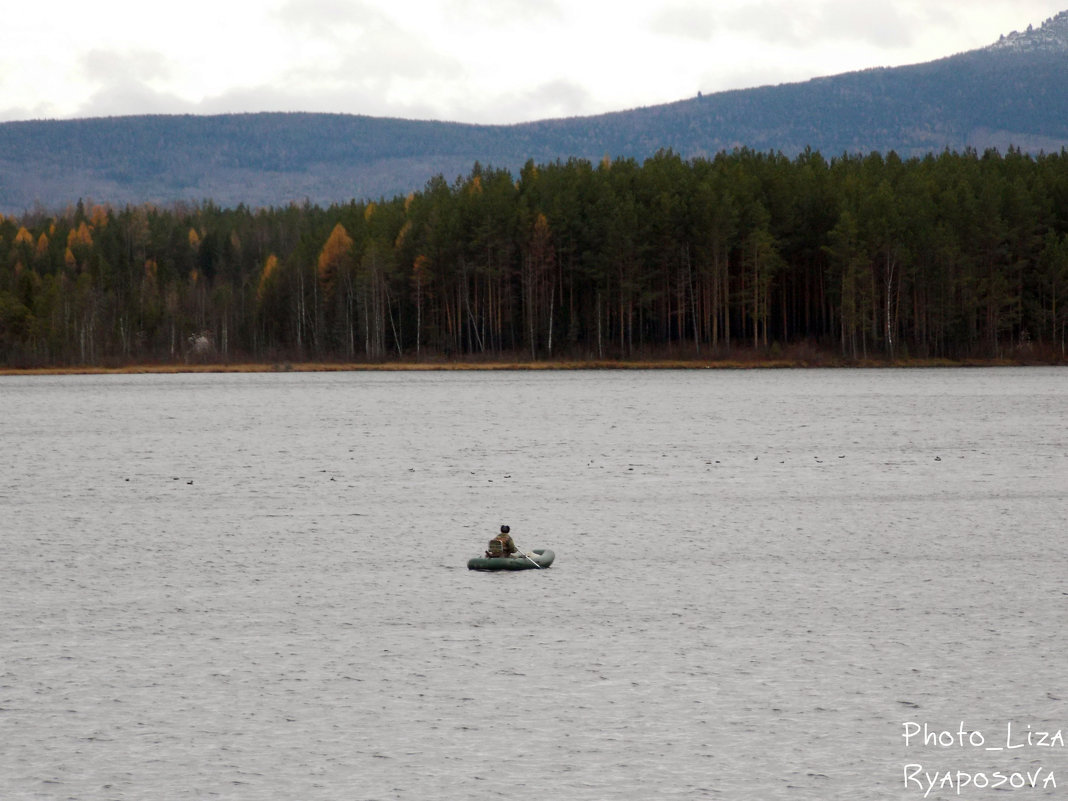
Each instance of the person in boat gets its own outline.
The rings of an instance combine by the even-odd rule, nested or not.
[[[510,528],[507,524],[500,527],[500,533],[490,541],[485,555],[490,558],[508,557],[518,552],[513,540],[510,534]]]

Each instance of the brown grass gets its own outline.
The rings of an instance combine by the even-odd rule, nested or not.
[[[654,360],[604,361],[563,360],[555,361],[400,362],[364,363],[307,362],[218,364],[135,364],[113,367],[73,366],[17,369],[0,367],[0,375],[65,375],[219,373],[399,371],[607,370],[776,369],[833,368],[849,367],[872,368],[914,368],[1015,366],[1028,363],[1009,359],[971,359],[959,360],[939,359],[865,360],[853,362],[823,357],[815,360],[791,358],[754,358],[703,360],[658,359]]]

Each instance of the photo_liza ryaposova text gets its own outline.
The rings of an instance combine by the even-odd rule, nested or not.
[[[1064,754],[1065,742],[1062,730],[1046,726],[1008,722],[995,730],[969,729],[962,720],[955,729],[940,729],[925,723],[910,721],[904,723],[902,736],[907,750],[922,749],[926,752],[955,750],[968,753],[968,760],[976,760],[979,753],[1013,755],[1013,765],[995,767],[991,765],[980,768],[963,765],[928,764],[908,761],[903,767],[904,789],[919,792],[925,799],[937,792],[950,793],[959,796],[970,788],[979,789],[1021,790],[1026,789],[1050,790],[1058,787],[1055,771],[1037,757],[1043,755]],[[1021,755],[1027,758],[1020,762]]]

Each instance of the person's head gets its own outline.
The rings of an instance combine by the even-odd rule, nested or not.
[[[500,530],[501,534],[508,534],[510,531],[510,527],[507,525],[501,525]]]

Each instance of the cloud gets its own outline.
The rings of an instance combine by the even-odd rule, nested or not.
[[[349,40],[355,35],[377,34],[397,27],[377,9],[365,3],[346,0],[287,0],[275,13],[275,18],[288,30],[334,43],[342,43]]]
[[[0,122],[10,122],[30,120],[53,119],[60,115],[52,104],[45,102],[32,106],[12,106],[0,109]]]
[[[70,116],[74,117],[93,116],[121,116],[128,115],[194,113],[197,105],[170,93],[156,90],[136,80],[115,82],[104,87],[86,99],[85,103]]]
[[[170,78],[174,68],[161,53],[149,50],[109,51],[93,48],[78,59],[81,73],[87,80],[109,84],[121,79],[134,79],[143,81]]]
[[[383,100],[373,87],[345,86],[327,88],[311,93],[298,87],[287,87],[263,84],[258,86],[235,89],[202,100],[193,108],[193,113],[204,114],[252,113],[264,111],[294,112],[355,113],[381,117],[400,117],[414,119],[424,119],[434,116],[437,110],[425,104],[390,103]]]
[[[73,72],[78,76],[76,82],[54,81],[73,98],[66,104],[58,104],[52,97],[31,105],[16,105],[0,110],[0,120],[40,119],[44,118],[159,113],[170,113],[189,104],[177,95],[161,89],[174,74],[174,65],[161,53],[150,50],[133,50],[111,51],[95,48],[74,57]],[[72,85],[78,86],[76,95],[72,90]]]
[[[666,7],[650,20],[650,30],[664,36],[710,41],[718,35],[747,37],[769,44],[780,44],[801,48],[831,41],[862,41],[878,47],[901,47],[910,43],[912,32],[919,21],[902,13],[901,5],[888,2],[876,4],[860,4],[852,0],[827,0],[817,3],[802,4],[785,0],[759,0],[713,9],[704,4],[679,3]]]
[[[922,29],[924,21],[901,7],[887,2],[867,4],[859,4],[851,0],[833,0],[823,6],[817,25],[825,38],[841,41],[863,41],[882,48],[904,48],[912,44],[918,31]]]
[[[292,65],[277,79],[284,86],[302,85],[306,90],[336,92],[341,89],[356,90],[368,88],[387,93],[406,81],[424,80],[459,79],[464,77],[464,70],[458,58],[444,53],[415,31],[404,29],[385,14],[365,3],[342,0],[289,0],[278,10],[278,19],[300,37],[293,45]]]
[[[408,0],[403,5],[382,0],[276,0],[246,5],[194,0],[162,10],[116,15],[77,15],[75,0],[57,0],[62,7],[47,47],[41,47],[30,19],[14,19],[0,34],[0,120],[114,114],[300,110],[495,122],[585,114],[664,102],[693,93],[797,80],[872,66],[915,63],[995,42],[999,35],[1056,13],[1056,0],[991,0],[978,5],[960,0],[887,0],[875,5],[843,0],[665,0],[644,5],[554,0]]]
[[[728,31],[751,35],[763,42],[776,44],[783,43],[799,46],[822,36],[817,20],[818,13],[810,6],[802,6],[770,0],[768,2],[748,3],[724,16]]]
[[[139,114],[175,113],[177,109],[190,106],[187,102],[173,93],[160,88],[172,75],[173,67],[164,55],[154,51],[142,50],[115,52],[93,49],[78,59],[81,77],[93,88],[72,116],[94,115],[99,116]]]
[[[468,111],[464,119],[476,119],[485,116],[485,107],[491,107],[497,119],[542,119],[577,116],[587,113],[592,104],[591,94],[585,87],[575,81],[564,79],[556,79],[528,88],[521,88],[484,99],[479,108]]]
[[[652,32],[667,36],[704,41],[711,39],[720,26],[712,10],[705,6],[682,6],[676,5],[664,9],[651,19],[650,28]]]
[[[554,0],[496,0],[490,3],[479,0],[449,0],[446,5],[448,16],[452,18],[461,17],[465,20],[481,22],[496,27],[511,25],[525,25],[538,21],[559,21],[565,17],[560,4]]]

